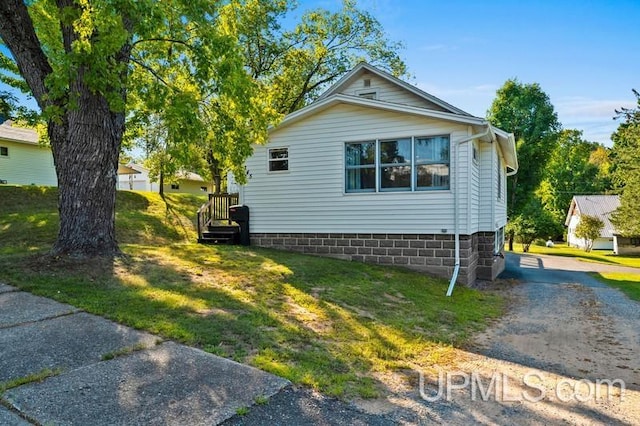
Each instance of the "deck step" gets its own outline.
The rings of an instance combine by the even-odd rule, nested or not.
[[[203,231],[201,236],[198,240],[199,243],[206,244],[232,244],[237,243],[240,231],[239,226],[225,226],[209,225],[206,231]]]

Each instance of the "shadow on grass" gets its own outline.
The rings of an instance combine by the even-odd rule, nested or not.
[[[487,317],[497,316],[500,311],[498,298],[461,288],[456,300],[444,299],[446,284],[413,272],[275,251],[230,247],[209,247],[198,245],[178,245],[170,247],[124,246],[128,257],[112,263],[59,264],[38,262],[23,255],[0,260],[0,277],[26,290],[62,301],[121,323],[246,363],[336,396],[376,396],[384,386],[376,377],[377,372],[392,371],[442,361],[450,350],[450,344],[463,341],[469,332],[481,327]],[[483,308],[469,309],[471,304],[482,297],[493,303],[475,304]]]

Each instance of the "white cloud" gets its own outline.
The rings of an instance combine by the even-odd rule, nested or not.
[[[457,48],[454,46],[449,46],[442,44],[433,44],[431,45],[426,45],[421,47],[420,50],[423,51],[447,51],[454,50]]]
[[[583,135],[585,139],[602,143],[608,146],[612,144],[610,137],[612,133],[616,130],[620,122],[612,119],[616,116],[615,110],[623,107],[630,108],[637,106],[636,102],[629,100],[601,100],[584,97],[569,97],[562,98],[554,103],[560,121],[564,128],[575,128],[583,131]]]
[[[632,108],[636,105],[634,101],[628,100],[599,100],[581,97],[574,97],[570,98],[564,98],[558,101],[554,105],[559,116],[575,118],[588,119],[596,118],[601,119],[605,118],[612,119],[615,115],[615,110],[623,107]]]

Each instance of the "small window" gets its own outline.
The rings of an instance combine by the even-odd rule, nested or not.
[[[206,186],[202,186],[200,187],[201,191],[206,192],[208,192],[208,188]]]
[[[640,238],[630,238],[630,245],[636,246],[640,246]]]
[[[174,190],[179,190],[180,188],[179,184],[171,184],[171,189]]]
[[[269,149],[269,171],[272,172],[284,171],[288,171],[288,148],[275,148],[273,149]]]
[[[4,157],[8,157],[8,147],[0,146],[0,156]]]

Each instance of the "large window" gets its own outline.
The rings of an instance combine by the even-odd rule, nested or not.
[[[288,148],[276,148],[268,150],[269,158],[269,168],[268,168],[270,172],[284,171],[288,171]]]
[[[345,192],[375,192],[431,190],[449,188],[449,173],[450,143],[448,135],[434,137],[416,137],[370,141],[345,144]]]

